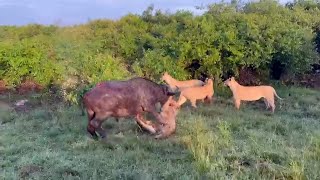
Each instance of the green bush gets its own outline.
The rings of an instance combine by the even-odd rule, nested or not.
[[[102,19],[91,21],[86,24],[66,27],[48,26],[34,24],[20,27],[10,26],[0,26],[0,80],[5,80],[9,85],[14,87],[27,78],[34,80],[45,86],[53,83],[60,86],[72,76],[76,76],[87,84],[91,85],[103,80],[120,79],[128,78],[132,73],[158,81],[163,72],[167,71],[178,80],[191,79],[191,74],[187,69],[195,59],[201,66],[195,70],[195,76],[205,73],[214,77],[218,77],[231,70],[238,76],[240,69],[254,69],[265,81],[272,70],[273,65],[277,64],[283,68],[283,73],[290,76],[306,73],[310,68],[310,64],[319,62],[319,49],[315,47],[320,47],[319,34],[320,16],[319,3],[311,1],[299,1],[285,5],[285,6],[273,1],[252,2],[241,4],[234,1],[230,3],[219,3],[208,6],[204,14],[197,16],[187,11],[178,11],[174,13],[165,13],[150,6],[140,15],[129,14],[116,21]]]
[[[43,43],[44,41],[40,39],[23,40],[16,43],[4,43],[0,44],[0,78],[6,81],[9,86],[13,86],[18,85],[25,79],[30,79],[34,80],[44,86],[47,86],[53,82],[60,80],[62,72],[62,68],[56,63],[55,59],[51,59],[48,53],[51,50],[48,44]]]
[[[127,69],[126,65],[123,62],[123,61],[117,58],[113,58],[111,55],[107,54],[98,54],[91,56],[92,55],[85,56],[85,58],[78,61],[76,66],[82,80],[88,81],[90,84],[94,84],[100,82],[100,81],[113,80],[127,79],[130,74]]]
[[[140,61],[136,61],[132,66],[135,73],[140,76],[145,76],[156,81],[160,81],[160,78],[165,71],[166,71],[175,78],[180,79],[187,79],[187,73],[184,69],[184,64],[182,64],[176,60],[172,60],[169,56],[165,56],[163,52],[159,51],[147,51],[144,56]]]
[[[91,89],[94,85],[100,82],[110,80],[122,80],[129,79],[131,76],[126,66],[121,59],[115,58],[108,54],[101,54],[93,55],[85,54],[73,65],[75,68],[75,74],[66,75],[66,81],[64,82],[69,82],[67,80],[71,80],[69,84],[67,83],[63,83],[62,86],[63,96],[66,101],[77,104],[79,103],[78,100],[82,97],[84,93]],[[71,77],[75,75],[80,78],[81,82],[79,82],[79,79],[74,80],[73,81]]]

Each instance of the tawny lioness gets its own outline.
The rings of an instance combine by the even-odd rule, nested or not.
[[[240,107],[241,101],[256,101],[262,98],[263,98],[266,105],[267,110],[270,106],[273,113],[275,109],[274,96],[274,94],[277,98],[282,99],[277,94],[275,90],[272,86],[243,86],[238,83],[233,77],[230,78],[224,81],[224,85],[228,86],[231,90],[232,91],[234,100],[235,106],[238,110]]]
[[[183,89],[181,89],[180,97],[179,98],[178,102],[179,106],[180,106],[186,102],[188,100],[190,100],[191,103],[194,108],[196,108],[196,102],[197,100],[201,100],[204,101],[204,99],[208,99],[210,103],[211,103],[214,93],[213,84],[213,80],[211,79],[206,79],[206,84],[202,85],[204,86],[196,87],[191,87]]]
[[[199,86],[203,86],[205,83],[203,81],[194,79],[190,80],[180,81],[173,78],[168,72],[164,72],[163,77],[162,75],[161,80],[166,82],[170,87],[173,91],[176,91],[178,86],[179,90],[180,89],[191,87]]]
[[[174,97],[169,97],[168,101],[165,103],[161,109],[160,118],[162,120],[158,121],[162,124],[155,124],[150,121],[144,120],[140,117],[137,118],[137,123],[143,128],[148,131],[152,134],[158,133],[160,133],[155,136],[156,139],[161,138],[165,138],[169,136],[176,131],[176,117],[178,113],[180,107],[177,102],[172,98]]]

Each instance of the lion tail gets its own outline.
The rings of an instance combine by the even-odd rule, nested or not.
[[[283,100],[283,98],[280,98],[277,94],[275,90],[276,89],[273,90],[274,94],[278,99]]]

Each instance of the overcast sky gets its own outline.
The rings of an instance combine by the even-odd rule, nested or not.
[[[193,7],[200,5],[206,5],[221,1],[219,0],[0,0],[0,25],[23,25],[31,23],[48,24],[70,25],[84,23],[91,19],[104,18],[113,19],[117,19],[129,13],[136,13],[141,14],[149,5],[153,4],[156,9],[168,10],[174,12],[179,9],[186,9],[195,11],[195,13],[200,13]],[[224,2],[229,2],[228,0]]]

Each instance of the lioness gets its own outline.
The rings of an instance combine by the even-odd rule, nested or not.
[[[194,108],[196,108],[196,101],[199,100],[205,101],[204,100],[204,99],[208,99],[210,103],[212,100],[212,98],[214,94],[213,84],[213,80],[207,78],[206,80],[206,84],[202,85],[204,86],[196,87],[192,87],[186,88],[181,90],[180,96],[178,102],[179,106],[180,106],[188,100],[190,100],[191,103]]]
[[[264,101],[266,105],[267,110],[270,106],[273,113],[275,109],[274,96],[274,94],[277,98],[282,99],[277,94],[274,88],[270,86],[243,86],[238,83],[233,77],[230,78],[224,81],[224,85],[229,86],[233,94],[233,95],[235,106],[238,110],[240,107],[241,101],[255,101],[264,98]]]
[[[168,136],[175,132],[176,128],[176,117],[178,113],[179,107],[180,107],[176,101],[174,101],[172,97],[170,97],[167,102],[163,105],[162,110],[160,114],[160,117],[161,121],[158,121],[162,124],[154,124],[150,121],[146,121],[141,118],[142,117],[137,118],[137,123],[152,134],[155,134],[157,131],[159,134],[155,136],[156,139],[169,137]]]
[[[166,82],[170,87],[173,91],[177,90],[178,87],[180,89],[185,88],[199,86],[203,86],[205,83],[203,81],[194,79],[191,80],[181,81],[175,79],[171,76],[167,73],[169,72],[164,72],[163,77],[162,75],[161,80]]]

